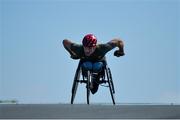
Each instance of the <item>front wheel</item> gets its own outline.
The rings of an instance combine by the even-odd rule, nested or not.
[[[89,104],[90,94],[90,87],[91,75],[90,71],[88,71],[87,74],[87,87],[86,85],[87,91],[87,104]]]

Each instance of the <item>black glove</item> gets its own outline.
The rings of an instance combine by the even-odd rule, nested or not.
[[[71,55],[71,58],[77,60],[75,59],[79,59],[79,57],[77,56]]]
[[[125,54],[125,53],[121,51],[117,50],[114,52],[114,56],[118,57],[126,55]]]

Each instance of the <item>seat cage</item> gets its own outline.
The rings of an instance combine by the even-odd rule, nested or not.
[[[103,68],[101,72],[100,73],[100,81],[99,79],[98,84],[103,84],[104,82],[104,84],[108,82],[108,80],[106,78],[106,73],[105,75],[106,71],[106,70],[110,69],[109,68],[107,64],[106,58],[105,60],[101,61],[103,64]],[[81,72],[82,74],[82,78],[84,79],[80,80],[80,79],[75,81],[78,81],[76,82],[83,83],[87,83],[87,80],[85,79],[85,75],[83,74],[84,72],[82,68],[81,67],[82,63],[86,61],[80,60],[78,65],[77,72]],[[94,73],[92,71],[89,72]],[[104,86],[107,87],[109,86]]]

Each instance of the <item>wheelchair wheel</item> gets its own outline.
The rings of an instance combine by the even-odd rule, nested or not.
[[[80,75],[81,71],[80,68],[77,68],[74,79],[72,89],[71,103],[72,104],[73,104],[76,93],[78,85],[78,80],[80,79]]]
[[[107,71],[107,75],[109,87],[110,92],[113,104],[115,105],[115,98],[114,94],[115,94],[114,86],[112,78],[112,75],[110,69],[111,68],[107,68],[106,73]]]
[[[87,91],[87,104],[89,104],[90,94],[90,87],[91,75],[90,71],[88,71],[87,74],[88,74],[87,77],[87,87],[86,85]]]

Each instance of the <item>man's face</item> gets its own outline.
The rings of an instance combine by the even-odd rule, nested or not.
[[[96,46],[94,47],[82,47],[84,48],[84,52],[86,56],[90,56],[93,52],[94,54],[94,52],[96,48]]]

